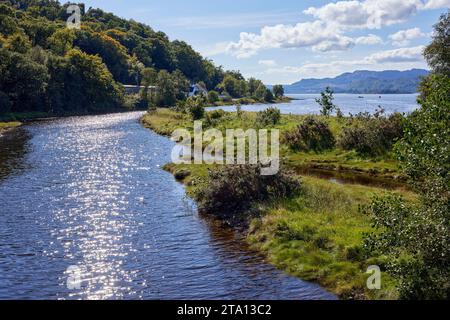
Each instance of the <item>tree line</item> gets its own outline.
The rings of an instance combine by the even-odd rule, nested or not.
[[[235,98],[253,96],[266,101],[273,100],[273,95],[260,80],[253,79],[245,80],[239,71],[226,71],[209,60],[204,58],[185,42],[176,40],[171,42],[167,35],[139,22],[123,19],[99,9],[86,9],[84,4],[79,4],[82,15],[81,29],[70,29],[66,27],[68,4],[61,5],[58,1],[46,0],[0,0],[0,113],[39,111],[55,114],[101,112],[128,107],[146,107],[150,104],[161,106],[173,106],[177,100],[185,98],[191,83],[198,83],[208,91],[213,91],[220,95]],[[142,92],[139,97],[127,97],[120,83],[149,86],[154,85],[161,89],[154,95],[147,96],[147,92]]]

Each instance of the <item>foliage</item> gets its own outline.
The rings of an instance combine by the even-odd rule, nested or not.
[[[326,89],[325,90],[321,92],[321,97],[319,100],[317,97],[316,101],[322,108],[320,112],[321,114],[325,116],[329,116],[333,111],[336,107],[333,102],[334,99],[333,92],[330,87],[326,87]]]
[[[261,165],[227,165],[220,169],[215,169],[209,172],[208,187],[200,190],[197,196],[199,203],[199,211],[206,213],[215,214],[226,219],[234,219],[235,215],[249,209],[254,202],[261,201],[266,201],[270,199],[281,199],[296,193],[300,190],[300,182],[296,179],[286,173],[282,168],[277,174],[267,176],[261,175]]]
[[[258,112],[256,118],[255,122],[257,127],[264,127],[268,126],[275,125],[280,121],[281,117],[281,113],[279,109],[274,107],[270,107],[265,110]]]
[[[254,95],[256,99],[261,100],[259,101],[264,101],[265,95],[267,91],[267,89],[265,85],[261,83],[257,88]]]
[[[424,55],[433,72],[438,73],[445,74],[450,77],[450,11],[449,9],[447,12],[440,17],[440,20],[434,27],[433,41],[427,46],[425,50]]]
[[[175,84],[169,72],[165,71],[166,70],[161,70],[158,74],[156,82],[158,89],[156,96],[156,104],[161,107],[169,107],[174,105],[176,101],[176,89]]]
[[[356,150],[360,155],[373,156],[382,155],[391,150],[394,143],[403,136],[403,123],[404,117],[398,113],[393,114],[388,117],[382,116],[372,116],[366,113],[360,113],[352,125],[345,128],[339,138],[338,143],[341,148],[345,150]]]
[[[334,148],[335,143],[335,139],[327,123],[321,121],[312,117],[308,117],[292,131],[285,132],[284,141],[289,147],[295,151],[321,151]]]
[[[272,102],[274,100],[274,96],[270,90],[266,89],[264,96],[264,101],[267,102]]]
[[[0,79],[0,91],[7,95],[13,112],[38,111],[44,110],[55,114],[62,113],[76,113],[85,110],[108,109],[90,105],[91,101],[80,99],[78,104],[69,97],[68,88],[84,96],[91,96],[89,84],[69,84],[75,73],[80,74],[81,70],[73,70],[83,65],[70,65],[73,61],[68,61],[68,53],[74,49],[90,56],[98,56],[101,69],[105,65],[112,77],[110,86],[103,86],[100,90],[108,88],[110,96],[119,95],[117,83],[143,85],[156,85],[161,87],[158,94],[148,97],[144,91],[139,103],[166,107],[175,105],[176,100],[185,99],[191,82],[203,83],[208,90],[229,91],[234,97],[245,97],[248,93],[248,84],[238,71],[224,71],[221,66],[217,67],[210,61],[204,58],[183,41],[170,41],[166,34],[156,31],[144,24],[124,19],[98,9],[85,10],[84,5],[80,4],[83,16],[81,29],[73,31],[64,27],[67,17],[66,8],[68,4],[62,5],[57,1],[37,0],[3,0],[0,4],[0,45],[3,50],[22,55],[13,57],[24,62],[18,69],[29,69],[34,63],[39,65],[37,72],[26,72],[4,79]],[[17,100],[17,96],[22,96],[11,91],[16,87],[12,83],[17,83],[19,77],[25,85],[30,85],[28,96],[34,96],[33,103],[28,100]],[[36,93],[31,85],[37,77],[41,77],[41,88]],[[7,70],[10,66],[7,59],[0,62],[0,69]],[[149,82],[148,69],[157,74]],[[108,104],[117,107],[116,103],[124,97],[115,97],[116,102]],[[127,102],[127,107],[136,103],[130,97]],[[67,106],[64,101],[68,96],[70,101]],[[88,104],[81,106],[81,101]],[[84,75],[87,79],[92,76]],[[99,102],[94,98],[93,103]]]
[[[216,91],[212,90],[208,92],[208,100],[210,103],[214,103],[218,101],[219,99],[219,95]]]
[[[276,98],[280,98],[284,96],[284,87],[281,85],[274,85],[272,90],[274,95]]]
[[[421,87],[422,96],[419,100],[421,107],[407,118],[404,137],[397,143],[396,148],[404,171],[408,176],[414,189],[420,196],[420,202],[413,206],[406,204],[403,199],[391,196],[375,198],[366,211],[370,213],[377,231],[367,236],[366,241],[368,249],[377,250],[390,258],[390,272],[398,278],[400,293],[403,298],[414,299],[449,299],[450,295],[450,156],[449,128],[450,118],[450,80],[448,76],[437,73],[425,80]]]
[[[189,113],[193,120],[199,120],[203,118],[205,113],[205,105],[206,103],[203,97],[199,96],[194,96],[196,97],[189,97],[186,101],[184,105],[185,109]]]

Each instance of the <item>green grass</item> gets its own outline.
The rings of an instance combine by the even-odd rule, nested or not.
[[[287,164],[293,167],[310,168],[338,171],[349,171],[355,174],[375,176],[384,178],[397,179],[401,177],[397,161],[389,154],[377,157],[364,157],[359,155],[353,151],[346,151],[336,148],[332,150],[319,153],[311,152],[293,152],[285,145],[281,145],[281,155]],[[192,131],[193,126],[193,122],[188,115],[183,114],[167,109],[158,109],[157,111],[150,114],[145,115],[142,120],[143,124],[147,127],[162,135],[171,135],[173,131],[179,128],[185,128]],[[235,112],[227,112],[224,117],[214,120],[213,126],[224,133],[227,128],[241,128],[245,130],[251,128],[255,128],[255,123],[256,113],[252,112],[242,112],[242,116],[238,118]],[[291,130],[304,120],[308,116],[304,115],[282,115],[280,122],[274,128],[279,129],[282,138],[284,132]],[[348,125],[350,121],[357,121],[346,118],[340,119],[332,117],[316,116],[328,124],[335,137],[339,136],[344,127]]]
[[[15,121],[11,122],[0,122],[0,133],[2,133],[3,132],[19,126],[21,125],[21,122]]]
[[[369,275],[365,273],[368,266],[375,264],[381,266],[385,264],[382,257],[374,257],[366,258],[361,254],[363,234],[372,231],[369,217],[360,212],[359,206],[367,204],[372,196],[383,193],[381,189],[355,185],[342,185],[334,184],[328,181],[309,177],[303,177],[303,191],[299,196],[273,204],[262,219],[255,219],[252,223],[248,239],[254,248],[265,253],[269,262],[295,276],[319,283],[342,298],[373,299],[395,299],[397,295],[394,282],[387,274],[382,274],[382,289],[378,291],[371,291],[366,288],[366,280]],[[398,191],[409,200],[414,201],[415,197],[412,193],[404,191]]]
[[[379,188],[359,185],[342,185],[326,180],[302,175],[302,191],[300,195],[288,199],[278,200],[262,206],[263,213],[262,218],[253,219],[248,231],[247,240],[254,249],[264,253],[270,263],[292,275],[315,282],[344,299],[397,299],[396,283],[387,273],[382,274],[382,290],[367,290],[366,283],[369,274],[365,273],[369,265],[385,266],[386,262],[384,258],[370,255],[366,256],[362,253],[363,235],[373,231],[370,219],[359,210],[360,206],[367,204],[374,195],[381,194],[387,191]],[[347,166],[360,172],[377,170],[381,174],[397,174],[397,164],[387,156],[383,158],[362,158],[355,153],[337,149],[322,153],[294,153],[283,148],[283,155],[288,164],[294,166],[314,165],[333,166],[338,169]],[[193,124],[189,117],[166,109],[155,112],[144,116],[142,121],[148,127],[161,134],[170,135],[173,130],[181,127],[192,129]],[[208,170],[216,166],[181,164],[183,165],[168,164],[164,168],[176,175],[182,171],[187,193],[194,198],[198,190],[208,187],[207,180]],[[240,119],[233,113],[228,113],[213,125],[222,132],[227,128],[253,128],[256,113],[244,112]],[[283,115],[280,122],[276,127],[282,131],[289,130],[298,124],[305,116]],[[330,127],[336,136],[341,132],[347,120],[339,120],[333,117],[321,117]],[[415,201],[416,195],[400,188],[394,192],[402,194],[408,201]]]

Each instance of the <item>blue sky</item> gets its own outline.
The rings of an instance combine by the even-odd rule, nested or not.
[[[192,45],[200,53],[227,69],[240,70],[246,77],[253,76],[263,80],[267,84],[281,83],[285,84],[294,82],[304,78],[321,78],[361,69],[372,70],[427,68],[421,54],[423,48],[430,40],[432,26],[450,6],[450,0],[346,0],[336,1],[306,0],[302,1],[284,0],[198,0],[194,1],[176,0],[157,1],[141,0],[87,0],[85,5],[99,8],[125,18],[130,18],[149,25],[156,30],[164,31],[172,40],[177,39],[183,40]]]

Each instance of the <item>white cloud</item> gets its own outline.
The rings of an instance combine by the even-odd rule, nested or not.
[[[321,7],[311,7],[303,12],[318,19],[314,21],[298,23],[294,25],[281,24],[263,27],[259,33],[241,32],[239,41],[229,43],[225,51],[238,58],[248,58],[256,54],[261,50],[277,48],[298,48],[307,47],[319,52],[338,51],[348,50],[356,45],[369,45],[382,44],[383,40],[378,36],[371,34],[353,39],[344,33],[355,29],[375,29],[403,22],[421,10],[440,8],[447,8],[450,0],[429,0],[425,2],[421,0],[352,0],[348,1],[339,1],[327,4]],[[410,37],[418,36],[412,34],[396,35],[406,39],[390,39],[400,46],[407,45]]]
[[[355,41],[356,44],[369,45],[383,44],[383,40],[378,36],[371,34],[369,34],[369,35],[356,38]]]
[[[338,75],[344,72],[349,72],[362,69],[379,70],[385,70],[390,68],[398,70],[405,70],[413,68],[425,68],[426,64],[422,56],[423,46],[404,48],[377,52],[361,59],[349,60],[338,60],[325,63],[307,63],[299,67],[293,66],[284,66],[275,68],[271,68],[265,71],[266,74],[272,76],[280,76],[296,81],[300,78],[315,77],[330,77]]]
[[[393,34],[389,35],[389,39],[391,39],[393,44],[393,45],[400,46],[404,46],[409,44],[411,40],[421,38],[426,36],[426,34],[421,31],[420,28],[411,28],[413,29],[401,30]]]
[[[295,48],[316,46],[316,50],[323,50],[327,47],[342,47],[346,45],[346,41],[339,34],[335,28],[330,26],[322,21],[309,22],[299,23],[293,26],[280,24],[273,26],[267,26],[262,28],[260,34],[241,32],[239,41],[230,43],[228,47],[229,52],[239,58],[247,58],[254,55],[259,51],[263,49],[278,48]],[[324,42],[323,46],[319,46]]]
[[[425,4],[424,8],[427,9],[431,9],[446,8],[450,8],[450,0],[430,0]]]
[[[397,49],[378,52],[373,54],[366,58],[366,61],[370,63],[387,63],[410,62],[414,62],[423,61],[423,52],[426,46],[416,46],[418,47],[401,48]]]
[[[311,15],[323,21],[328,21],[339,26],[349,28],[364,28],[373,29],[394,24],[399,23],[404,21],[416,13],[419,9],[423,7],[423,3],[419,0],[372,0],[358,1],[354,0],[352,1],[339,1],[335,3],[330,3],[321,7],[311,7],[304,11],[305,14]]]
[[[337,28],[322,21],[317,20],[312,22],[299,23],[293,26],[289,25],[283,25],[269,26],[262,28],[260,34],[241,32],[239,42],[231,42],[228,47],[227,51],[238,58],[248,58],[254,55],[260,50],[276,48],[292,48],[311,47],[313,51],[325,52],[332,51],[342,51],[347,50],[358,44],[372,45],[382,43],[382,38],[372,34],[354,39],[340,34],[341,31]]]
[[[259,59],[258,64],[268,67],[273,67],[277,65],[277,63],[273,60],[260,60]]]

